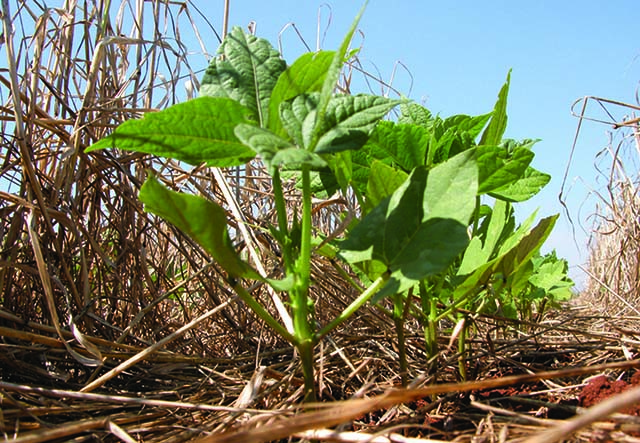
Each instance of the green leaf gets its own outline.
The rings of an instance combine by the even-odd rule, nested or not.
[[[107,148],[115,148],[146,153],[179,160],[195,166],[204,162],[209,166],[224,167],[241,165],[255,157],[255,152],[240,142],[234,134],[234,129],[238,124],[249,123],[250,110],[230,99],[220,98],[202,97],[172,106],[160,112],[145,114],[144,118],[139,120],[130,120],[117,127],[113,133],[88,148],[86,152]]]
[[[198,196],[180,193],[168,189],[162,185],[153,177],[149,177],[141,188],[139,195],[140,200],[145,204],[145,211],[158,215],[171,223],[197,241],[228,273],[233,278],[243,278],[262,279],[246,262],[242,261],[231,244],[227,229],[227,221],[224,209],[215,203]]]
[[[428,142],[428,137],[427,130],[421,126],[413,124],[397,124],[387,121],[381,121],[375,128],[364,149],[371,152],[374,157],[379,159],[387,157],[400,167],[405,171],[411,171],[414,167],[425,165],[425,159]]]
[[[354,229],[341,246],[341,255],[351,263],[376,260],[385,264],[391,277],[388,283],[378,295],[376,299],[407,289],[423,278],[444,270],[466,246],[468,242],[466,228],[475,206],[475,194],[477,190],[477,168],[472,153],[464,153],[428,171],[423,167],[416,168],[402,185],[390,196],[373,209]]]
[[[505,83],[498,94],[498,99],[494,107],[493,115],[489,124],[482,135],[479,145],[496,145],[500,144],[503,135],[506,129],[508,120],[506,111],[507,105],[507,98],[509,90],[511,70],[510,69]]]
[[[518,244],[503,255],[503,260],[499,269],[504,275],[508,276],[533,257],[540,249],[550,234],[557,221],[558,215],[554,215],[543,219],[526,235],[522,239]]]
[[[515,182],[508,185],[492,191],[488,194],[493,197],[513,202],[519,202],[527,200],[535,195],[551,180],[551,176],[545,173],[543,173],[529,166],[525,171],[522,177]]]
[[[269,102],[272,92],[280,75],[286,68],[286,63],[268,41],[246,33],[239,27],[234,27],[224,40],[219,51],[221,55],[212,60],[203,77],[200,94],[204,96],[221,97],[226,97],[237,101],[251,110],[255,119],[264,127],[269,121]]]
[[[346,193],[352,178],[353,169],[352,156],[352,151],[342,151],[326,157],[327,162],[331,170],[335,176],[335,178],[341,190]]]
[[[498,146],[481,146],[477,148],[478,152],[478,164],[480,176],[480,180],[479,193],[482,194],[506,187],[515,183],[522,178],[534,157],[534,153],[529,149],[517,147],[510,154],[506,148]]]
[[[315,149],[316,153],[328,153],[359,149],[366,143],[375,126],[391,109],[397,105],[400,101],[378,96],[360,94],[358,95],[336,95],[330,100],[324,113],[323,126],[319,131],[320,137]]]
[[[551,299],[552,302],[567,300],[573,296],[572,289],[575,283],[567,276],[568,264],[566,260],[557,258],[554,250],[543,257],[535,257],[531,260],[533,263],[534,273],[529,278],[529,282],[536,287],[542,292],[542,296]]]
[[[529,278],[529,281],[535,286],[548,291],[565,279],[566,275],[565,264],[558,260],[557,262],[545,263],[541,265],[534,275]]]
[[[269,105],[269,122],[268,127],[275,133],[281,136],[285,135],[280,117],[280,107],[281,103],[292,99],[300,95],[315,92],[320,92],[328,70],[335,55],[335,51],[322,51],[314,53],[306,53],[301,56],[279,76],[271,95],[271,99]]]
[[[235,132],[239,139],[252,148],[259,154],[271,174],[280,166],[295,170],[300,169],[303,164],[308,164],[314,169],[319,169],[327,166],[327,163],[319,156],[292,145],[289,141],[285,140],[274,134],[269,130],[246,124],[241,124],[236,127]]]
[[[313,130],[309,150],[314,151],[324,128],[325,113],[334,93],[336,85],[343,67],[348,50],[350,44],[359,22],[366,8],[369,0],[366,0],[356,17],[337,51],[335,52],[326,74],[322,87],[313,126]]]
[[[451,116],[444,120],[443,125],[445,129],[455,129],[455,132],[459,134],[464,134],[471,139],[475,140],[492,116],[493,114],[490,113],[477,116],[459,115]]]
[[[371,165],[371,172],[369,176],[369,180],[367,186],[367,203],[371,208],[376,206],[383,200],[391,195],[406,181],[408,174],[400,170],[394,168],[376,160]]]
[[[283,292],[290,291],[294,287],[295,283],[295,279],[293,275],[289,274],[284,278],[279,280],[273,279],[264,279],[274,290]]]
[[[534,213],[501,247],[495,258],[479,267],[465,278],[455,289],[453,299],[460,300],[478,291],[478,289],[490,283],[494,276],[499,273],[508,278],[512,273],[516,272],[537,253],[548,237],[554,226],[558,216],[554,216],[543,219],[532,229],[528,230],[535,215]]]
[[[311,141],[316,110],[319,97],[319,93],[313,93],[309,94],[303,94],[295,97],[294,99],[280,103],[280,116],[282,124],[296,145],[302,148],[307,149]]]
[[[496,249],[498,242],[500,239],[508,217],[508,204],[502,200],[497,200],[491,215],[484,240],[477,236],[472,238],[465,252],[461,263],[457,273],[459,275],[465,275],[474,271],[484,264],[488,262]]]
[[[532,260],[531,260],[521,266],[520,266],[518,270],[510,275],[507,280],[507,284],[510,288],[510,292],[515,296],[513,297],[519,298],[526,294],[527,294],[527,289],[531,287],[529,280],[533,273],[533,264]]]
[[[427,129],[432,125],[433,117],[430,111],[426,108],[414,102],[405,102],[400,105],[400,115],[398,119],[398,124],[406,124],[417,125]]]
[[[481,124],[483,125],[487,116],[472,117],[464,115],[456,115],[443,120],[439,118],[435,119],[430,129],[430,138],[427,151],[426,161],[426,165],[429,166],[443,162],[461,152],[474,148],[476,145],[475,141],[476,137],[477,125]]]
[[[287,169],[292,170],[301,170],[303,165],[309,165],[312,171],[318,171],[327,168],[327,163],[323,158],[316,154],[304,150],[297,147],[291,147],[278,151],[272,159],[272,163],[274,167],[282,166]]]

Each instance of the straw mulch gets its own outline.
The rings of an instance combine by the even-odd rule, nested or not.
[[[320,404],[300,406],[302,389],[301,370],[292,349],[268,331],[229,290],[219,269],[197,245],[179,231],[144,212],[136,197],[148,167],[161,171],[166,185],[216,199],[228,209],[236,246],[267,273],[278,275],[278,255],[265,227],[273,218],[270,185],[259,163],[233,170],[185,169],[176,162],[110,150],[87,155],[82,151],[119,123],[182,100],[201,75],[178,37],[190,34],[204,49],[217,46],[216,31],[200,16],[192,3],[127,1],[112,4],[111,20],[105,21],[104,1],[69,2],[62,9],[46,9],[37,2],[11,2],[4,10],[4,54],[9,62],[0,72],[2,86],[0,194],[0,429],[5,439],[20,442],[71,441],[143,441],[147,442],[296,440],[369,442],[436,441],[527,441],[635,439],[640,427],[634,414],[609,414],[636,400],[637,390],[626,390],[613,404],[599,401],[576,421],[572,417],[580,411],[589,377],[602,373],[632,383],[639,343],[632,318],[599,317],[578,306],[550,312],[536,324],[489,316],[475,316],[468,352],[460,357],[450,342],[451,325],[444,324],[437,362],[427,362],[418,321],[411,318],[406,327],[411,383],[410,390],[397,390],[400,380],[392,322],[381,311],[370,307],[318,346],[316,358]],[[333,316],[356,296],[335,263],[318,258],[314,263],[314,296],[319,323]],[[315,211],[317,225],[327,234],[339,229],[339,214],[350,201],[326,201]],[[266,287],[254,286],[251,291],[276,313]],[[457,380],[458,358],[466,359],[470,383]],[[298,198],[293,185],[287,190],[292,210]],[[598,395],[608,390],[601,378]]]
[[[592,231],[589,243],[589,258],[585,271],[589,277],[587,286],[581,297],[584,301],[600,308],[602,312],[613,316],[640,315],[640,178],[638,174],[640,167],[640,136],[639,119],[635,116],[640,110],[640,106],[596,97],[584,98],[583,110],[589,100],[592,106],[597,105],[604,109],[607,120],[596,119],[596,122],[610,125],[610,141],[597,155],[595,166],[601,186],[591,192],[596,201],[596,209],[592,217]]]

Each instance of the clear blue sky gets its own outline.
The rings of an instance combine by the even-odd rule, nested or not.
[[[364,35],[363,50],[360,55],[366,67],[373,71],[375,65],[384,79],[389,80],[396,62],[404,63],[413,77],[412,87],[409,75],[401,69],[396,74],[394,85],[413,99],[423,102],[432,112],[447,116],[453,114],[480,114],[491,110],[509,69],[513,69],[510,96],[508,138],[542,138],[536,149],[535,167],[552,175],[553,179],[541,195],[523,205],[520,212],[524,215],[539,207],[541,216],[561,212],[558,196],[578,120],[570,115],[571,104],[581,96],[594,95],[633,103],[640,78],[640,44],[637,39],[637,0],[612,3],[591,0],[579,1],[443,1],[371,0],[359,27]],[[279,1],[231,0],[230,24],[245,26],[252,20],[257,21],[257,34],[277,44],[279,33],[287,23],[294,22],[311,47],[315,49],[319,11],[321,16],[321,34],[325,30],[330,14],[331,20],[321,45],[325,49],[335,49],[362,4],[362,1],[338,0],[328,2],[291,0]],[[596,153],[607,144],[609,127],[593,123],[585,123],[579,138],[576,155],[569,171],[569,183],[580,177],[567,197],[572,217],[585,219],[594,204],[590,201],[579,211],[591,186],[595,186],[595,172],[593,165]],[[587,259],[585,233],[576,225],[578,249],[574,244],[571,228],[564,214],[548,244],[571,262],[573,276],[580,281],[580,271],[574,267]],[[305,50],[292,28],[283,33],[283,50],[286,60],[293,60]],[[196,3],[219,31],[222,27],[223,0]]]

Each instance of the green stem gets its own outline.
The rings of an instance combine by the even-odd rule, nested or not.
[[[479,216],[480,212],[481,202],[480,196],[476,196],[476,202],[475,209],[473,217],[473,222],[472,237],[476,235],[478,231],[479,221]]]
[[[462,297],[455,301],[455,303],[451,305],[439,315],[435,318],[438,322],[443,319],[449,316],[469,302],[469,300],[478,296],[482,292],[486,290],[483,288],[479,288],[475,291],[471,291]]]
[[[296,338],[287,331],[285,327],[278,322],[250,293],[242,286],[239,280],[230,280],[229,282],[236,293],[255,313],[283,338],[292,344],[296,344]]]
[[[301,359],[305,383],[305,401],[315,401],[315,388],[313,362],[313,349],[317,342],[314,337],[310,316],[310,301],[308,294],[310,283],[311,261],[311,186],[310,169],[308,165],[303,165],[302,172],[302,204],[301,239],[299,254],[296,260],[294,274],[295,282],[291,292],[291,305],[293,318],[295,341]]]
[[[357,290],[362,292],[363,288],[334,260],[331,260],[331,263],[334,269],[339,273],[340,277],[352,287]]]
[[[284,266],[287,273],[293,272],[293,264],[290,238],[288,228],[287,212],[279,170],[276,168],[273,174],[272,179],[273,194],[276,207],[278,225],[278,229],[280,237],[280,245],[282,249],[282,254],[284,262]]]
[[[406,387],[408,382],[407,377],[408,371],[408,367],[406,353],[406,347],[404,329],[404,322],[405,306],[402,294],[396,294],[391,297],[393,304],[393,319],[398,340],[398,350],[400,371],[402,386]]]
[[[374,295],[380,290],[389,279],[389,275],[385,273],[379,277],[359,296],[337,317],[315,334],[315,341],[317,342],[349,318],[363,305]]]
[[[304,402],[316,402],[316,394],[314,370],[314,343],[311,341],[306,341],[297,345],[297,349],[299,353],[302,365],[304,380]]]
[[[467,380],[466,355],[467,333],[467,329],[466,320],[463,316],[459,316],[459,321],[465,322],[462,327],[458,337],[458,354],[459,352],[458,362],[459,372],[461,379],[463,382]]]
[[[423,312],[426,316],[427,323],[424,329],[424,334],[426,345],[427,358],[430,359],[437,355],[438,349],[438,335],[437,326],[438,322],[437,313],[437,299],[434,295],[442,285],[442,280],[440,280],[436,289],[429,291],[424,282],[420,282],[420,296]]]
[[[301,237],[300,253],[297,262],[296,269],[297,275],[301,280],[306,290],[309,286],[311,266],[311,256],[312,250],[311,246],[312,232],[311,226],[312,220],[312,200],[310,168],[307,164],[302,166],[302,200],[303,204],[302,208]]]

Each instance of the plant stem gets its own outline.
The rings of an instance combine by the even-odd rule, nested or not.
[[[474,212],[473,216],[473,220],[472,237],[476,235],[478,231],[479,221],[480,216],[479,218],[481,204],[481,200],[479,194],[476,198],[476,203]]]
[[[406,349],[404,329],[404,315],[405,311],[404,306],[404,299],[402,294],[396,294],[391,297],[393,304],[393,319],[396,331],[398,342],[398,350],[400,371],[402,386],[406,387],[408,382],[407,378],[408,368],[406,353]]]
[[[437,316],[437,298],[434,296],[430,296],[436,292],[434,291],[428,291],[425,282],[420,282],[420,296],[423,313],[426,314],[426,323],[424,330],[424,334],[426,345],[427,358],[430,359],[437,355],[438,349],[438,338],[437,325],[438,321]],[[441,287],[441,282],[439,282],[438,287]]]
[[[460,377],[463,382],[467,380],[466,355],[466,351],[467,329],[466,320],[463,315],[459,315],[459,320],[464,322],[458,337],[458,354],[459,352],[458,363],[459,373]]]
[[[272,176],[272,180],[273,194],[276,207],[280,245],[282,249],[282,254],[285,270],[287,274],[293,272],[293,263],[291,251],[291,241],[289,236],[287,216],[287,212],[279,170],[276,168]]]
[[[313,363],[313,350],[316,343],[310,317],[310,310],[311,306],[308,294],[310,283],[311,257],[311,188],[310,169],[308,165],[303,165],[302,172],[302,203],[301,240],[299,254],[295,263],[294,286],[291,292],[291,304],[293,316],[295,343],[300,354],[305,382],[305,389],[304,398],[306,402],[315,401],[315,387]]]
[[[229,280],[229,282],[236,293],[254,312],[284,339],[291,343],[296,343],[296,338],[289,333],[284,326],[279,323],[241,284],[239,280]]]
[[[304,383],[304,402],[316,402],[316,394],[314,370],[314,347],[315,343],[310,340],[298,344],[296,347],[299,353],[302,364]]]
[[[337,317],[315,334],[315,341],[317,342],[338,326],[349,318],[365,303],[382,288],[389,278],[389,275],[385,273],[379,277],[359,296]]]
[[[296,268],[297,275],[300,279],[306,289],[308,289],[310,280],[311,260],[311,255],[312,251],[311,244],[312,231],[311,229],[312,215],[311,217],[312,210],[310,166],[305,164],[302,168],[302,200],[303,204],[302,208],[301,237],[300,253],[297,261]]]

